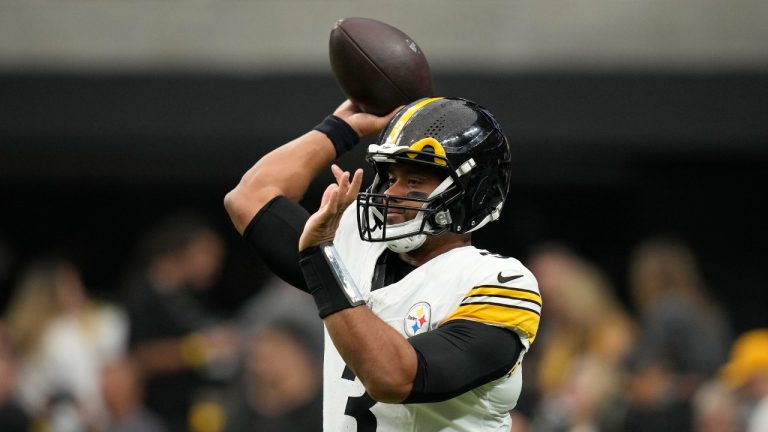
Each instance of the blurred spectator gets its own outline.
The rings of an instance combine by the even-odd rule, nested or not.
[[[637,247],[631,259],[629,271],[630,294],[642,324],[642,339],[629,364],[626,392],[629,405],[625,426],[627,430],[689,429],[693,427],[693,416],[691,401],[700,384],[712,376],[725,359],[730,338],[730,326],[723,312],[707,292],[697,262],[689,248],[682,242],[670,239],[659,238],[648,240]]]
[[[740,404],[733,392],[721,383],[716,380],[712,380],[700,386],[693,398],[693,407],[694,417],[693,427],[696,432],[735,432],[742,431]]]
[[[31,426],[31,418],[23,409],[18,400],[17,387],[18,374],[16,361],[4,323],[0,322],[0,431],[7,432],[25,432],[29,430]]]
[[[744,333],[737,338],[731,349],[730,358],[720,372],[720,377],[727,386],[737,392],[744,405],[744,421],[747,432],[763,432],[768,431],[768,329],[756,329]]]
[[[670,369],[664,364],[634,354],[626,364],[625,393],[624,403],[620,409],[623,413],[622,425],[620,430],[628,432],[661,431],[688,431],[693,429],[693,415],[690,396],[682,394],[680,384]]]
[[[523,414],[516,410],[512,410],[510,413],[512,419],[512,423],[511,428],[509,432],[527,432],[531,430],[530,420],[529,417]]]
[[[710,296],[706,288],[696,260],[690,249],[682,242],[669,239],[652,239],[638,246],[631,259],[629,274],[630,293],[635,307],[642,320],[644,335],[640,355],[663,362],[676,374],[685,375],[695,380],[712,376],[725,360],[731,337],[730,325],[723,311]]]
[[[159,418],[144,407],[143,403],[144,381],[137,366],[129,357],[122,357],[114,360],[105,365],[102,371],[101,389],[103,398],[109,411],[109,421],[105,431],[110,432],[162,432],[166,430]]]
[[[304,323],[287,319],[281,319],[262,327],[255,333],[248,346],[242,380],[228,406],[227,432],[235,432],[250,430],[264,432],[309,432],[322,430],[322,342]]]
[[[126,336],[125,316],[113,306],[96,302],[87,296],[79,271],[72,263],[64,259],[54,258],[39,261],[29,266],[22,274],[7,312],[7,321],[12,344],[19,352],[21,364],[19,388],[23,404],[31,413],[47,413],[52,416],[46,419],[54,423],[67,416],[68,429],[87,430],[101,427],[107,415],[99,391],[99,372],[104,362],[124,351]]]
[[[9,243],[7,243],[0,235],[0,310],[4,308],[8,300],[8,295],[11,291],[11,277],[14,258],[12,249]]]
[[[244,430],[272,431],[318,431],[322,429],[322,374],[323,326],[312,297],[298,290],[276,277],[272,277],[241,309],[239,319],[241,330],[248,342],[245,347],[242,376],[231,390],[225,403],[227,412],[227,431],[232,432]]]
[[[614,296],[606,276],[595,266],[562,246],[548,245],[538,249],[529,259],[529,266],[537,278],[545,305],[537,346],[532,351],[535,374],[532,378],[540,398],[532,420],[532,430],[609,430],[617,421],[613,416],[612,404],[619,396],[621,379],[619,366],[634,342],[634,324]]]
[[[242,332],[247,333],[253,333],[265,325],[278,321],[287,319],[299,323],[317,339],[322,340],[324,336],[323,325],[322,321],[317,314],[317,308],[312,296],[295,288],[276,276],[272,277],[266,281],[262,288],[245,303],[239,312],[238,322]]]
[[[225,257],[223,241],[211,227],[195,217],[180,216],[166,219],[151,230],[139,245],[133,270],[126,281],[126,304],[130,319],[130,342],[131,350],[147,379],[146,406],[165,420],[170,430],[180,431],[189,430],[189,410],[200,389],[215,376],[232,372],[238,344],[235,327],[221,321],[200,299],[200,294],[216,284]]]

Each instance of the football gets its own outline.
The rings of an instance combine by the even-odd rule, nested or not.
[[[433,91],[430,67],[424,54],[414,40],[400,30],[390,25],[373,19],[353,17],[337,21],[330,34],[329,51],[331,67],[337,82],[344,93],[360,110],[377,115],[387,114],[397,107],[424,97],[433,96]]]

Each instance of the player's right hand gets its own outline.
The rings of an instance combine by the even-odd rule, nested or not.
[[[357,133],[359,137],[364,137],[378,134],[388,124],[391,119],[402,107],[398,107],[388,114],[380,117],[372,114],[361,112],[350,100],[346,100],[335,110],[333,114],[348,123]]]

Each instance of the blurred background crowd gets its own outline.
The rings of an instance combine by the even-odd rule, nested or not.
[[[86,287],[79,264],[63,253],[42,255],[23,264],[14,278],[12,293],[0,321],[0,431],[128,432],[320,431],[322,414],[322,327],[311,297],[270,276],[236,308],[219,309],[210,301],[228,257],[223,236],[200,216],[185,214],[169,216],[151,227],[134,246],[119,287],[106,296]],[[526,357],[524,390],[514,414],[513,431],[763,431],[768,429],[768,327],[736,333],[730,314],[711,291],[694,252],[683,240],[654,236],[633,247],[626,274],[629,303],[623,303],[604,269],[563,243],[539,243],[523,258],[537,277],[546,306],[536,344]]]
[[[501,219],[475,235],[477,246],[521,259],[537,276],[545,303],[540,333],[524,364],[524,390],[514,414],[514,431],[768,431],[768,308],[764,268],[768,258],[768,216],[765,187],[768,168],[768,3],[761,0],[595,1],[349,1],[337,0],[157,2],[9,0],[0,2],[0,432],[320,431],[322,328],[310,297],[277,280],[231,228],[221,204],[224,195],[262,154],[314,126],[343,99],[327,63],[327,36],[335,20],[353,15],[376,18],[401,28],[418,42],[432,66],[437,93],[477,100],[496,114],[512,143],[514,166],[510,196]],[[302,204],[315,208],[330,175],[313,184]],[[364,166],[362,144],[339,161],[344,168]]]
[[[246,430],[283,431],[319,430],[321,414],[322,326],[310,297],[273,278],[238,308],[224,312],[211,306],[207,298],[219,279],[226,253],[222,236],[200,218],[190,215],[180,215],[161,220],[138,243],[118,288],[109,296],[97,295],[86,287],[79,266],[69,257],[60,253],[38,257],[22,265],[0,324],[0,430],[10,431],[239,431]]]

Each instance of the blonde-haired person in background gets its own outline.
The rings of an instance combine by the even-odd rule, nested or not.
[[[105,409],[100,393],[100,370],[104,363],[125,350],[128,324],[122,311],[105,303],[99,303],[88,297],[79,269],[71,262],[62,258],[48,258],[34,262],[23,271],[7,311],[7,322],[10,339],[20,358],[19,389],[22,403],[34,416],[56,427],[57,422],[63,421],[69,424],[81,424],[85,431],[100,427],[105,420]],[[63,418],[71,414],[71,418]]]
[[[541,341],[538,349],[533,351],[532,364],[540,400],[533,414],[532,430],[614,430],[619,419],[614,417],[612,405],[619,396],[621,388],[621,372],[620,365],[635,343],[636,332],[635,325],[614,294],[607,276],[594,264],[565,247],[557,244],[542,244],[529,258],[528,263],[537,279],[542,293],[548,300],[549,313],[542,320]]]

